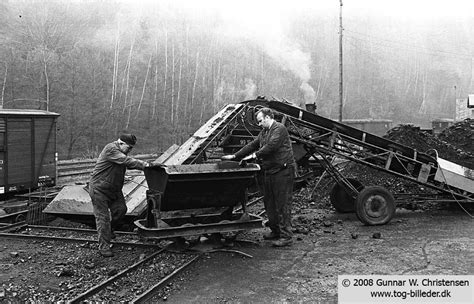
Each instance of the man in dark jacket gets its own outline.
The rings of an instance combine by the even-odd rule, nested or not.
[[[110,246],[111,239],[115,237],[113,230],[119,222],[126,215],[127,209],[122,190],[126,169],[139,169],[141,170],[150,165],[146,162],[127,156],[136,143],[136,137],[131,134],[121,134],[118,140],[106,145],[100,154],[92,173],[89,183],[89,194],[92,200],[93,209],[98,233],[98,245],[100,254],[105,257],[109,257],[113,256]]]
[[[257,113],[256,118],[259,125],[263,128],[256,139],[255,139],[233,155],[226,155],[221,158],[227,160],[247,158],[256,158],[260,160],[261,166],[264,173],[264,204],[271,232],[264,235],[264,239],[273,240],[273,247],[291,246],[293,234],[291,228],[291,202],[295,172],[295,163],[291,143],[288,132],[285,126],[279,122],[275,121],[273,111],[268,108],[263,108]]]

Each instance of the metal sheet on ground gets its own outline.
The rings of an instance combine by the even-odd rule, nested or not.
[[[91,201],[88,192],[84,189],[84,185],[71,185],[69,186],[65,186],[44,210],[43,212],[58,215],[93,215],[93,211]],[[123,188],[123,192],[126,202],[128,216],[139,216],[146,208],[146,196],[147,184],[144,176],[141,172],[139,175],[128,177]],[[156,162],[163,162],[173,154],[178,149],[178,145],[172,145],[170,148],[157,158]]]

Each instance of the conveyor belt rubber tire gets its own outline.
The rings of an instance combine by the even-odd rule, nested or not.
[[[367,225],[382,225],[388,223],[393,217],[395,213],[395,201],[393,196],[386,188],[379,186],[369,186],[360,191],[356,201],[356,214],[360,221]]]
[[[350,213],[355,212],[356,207],[355,206],[356,202],[356,198],[352,197],[346,190],[346,188],[338,183],[335,183],[332,188],[330,192],[330,201],[333,206],[337,212],[344,213]],[[361,191],[364,187],[364,185],[356,179],[351,178],[347,178],[347,181],[359,191]]]

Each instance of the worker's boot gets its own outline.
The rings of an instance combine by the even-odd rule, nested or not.
[[[272,246],[275,247],[280,247],[291,246],[293,242],[291,238],[279,238],[279,239],[272,242]]]
[[[272,231],[263,235],[263,239],[268,240],[276,240],[280,238],[280,233],[276,232],[272,230]]]
[[[109,249],[105,249],[103,250],[99,250],[100,254],[104,257],[112,257],[114,256],[113,252]]]

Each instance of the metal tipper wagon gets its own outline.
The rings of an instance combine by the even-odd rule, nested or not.
[[[175,165],[164,167],[151,167],[145,169],[145,176],[149,189],[147,193],[147,214],[145,219],[134,221],[141,237],[158,239],[227,232],[232,232],[262,227],[262,219],[255,215],[248,213],[246,206],[247,202],[247,189],[254,181],[255,175],[261,168],[255,164],[247,164],[243,167],[237,162],[222,162],[215,163],[188,165]],[[234,212],[234,207],[241,205],[241,212]]]

